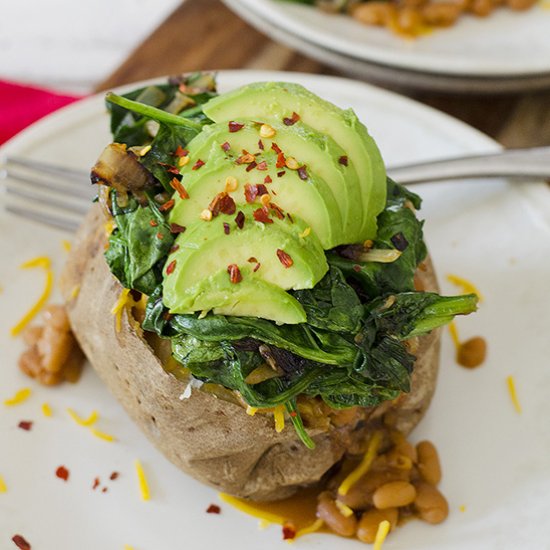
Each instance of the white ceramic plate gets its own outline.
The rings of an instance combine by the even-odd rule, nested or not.
[[[452,347],[445,333],[440,381],[434,403],[413,439],[429,438],[438,444],[444,466],[442,489],[450,501],[451,515],[445,523],[436,527],[413,521],[391,535],[386,546],[387,550],[540,549],[550,540],[550,523],[546,520],[550,487],[550,414],[548,360],[550,354],[548,281],[550,277],[550,196],[544,184],[515,186],[501,181],[419,186],[425,200],[426,234],[446,293],[454,292],[443,276],[451,272],[475,281],[485,297],[479,313],[457,323],[464,338],[480,333],[490,343],[487,363],[477,371],[466,371],[454,364]],[[221,516],[205,514],[208,505],[219,501],[215,492],[179,472],[153,449],[88,367],[81,382],[52,389],[41,387],[21,374],[15,365],[23,343],[8,336],[9,329],[40,293],[42,273],[18,269],[19,263],[38,255],[51,255],[58,274],[65,256],[60,243],[67,235],[13,218],[0,210],[0,351],[0,390],[2,401],[24,385],[33,388],[33,396],[21,406],[9,408],[0,403],[0,474],[8,484],[8,492],[0,495],[0,548],[11,549],[10,537],[19,532],[38,550],[78,550],[120,549],[127,543],[137,550],[158,550],[162,548],[265,550],[282,548],[279,526],[259,532],[256,521],[222,504]],[[296,80],[334,103],[355,108],[376,138],[387,161],[393,163],[496,149],[494,142],[454,119],[395,95],[352,81],[292,73],[221,72],[219,89],[226,90],[252,80]],[[109,139],[102,98],[93,97],[67,108],[38,123],[7,144],[0,152],[27,156],[86,169]],[[99,440],[67,418],[67,406],[84,416],[96,409],[102,414],[97,428],[117,436],[115,444]],[[362,543],[313,534],[296,542],[296,549],[360,549]],[[133,466],[133,459],[140,458],[148,475],[153,499],[141,502]],[[514,374],[524,413],[517,415],[507,394],[505,377]],[[54,471],[63,464],[71,471],[67,484],[56,477]],[[96,475],[110,488],[106,494],[90,489]],[[49,402],[55,414],[51,419],[41,416],[41,403]],[[19,420],[35,421],[30,433],[17,428]],[[122,473],[116,481],[106,481],[112,470]]]
[[[326,50],[338,53],[354,59],[405,69],[439,74],[484,77],[521,77],[550,73],[550,10],[542,2],[527,12],[513,12],[502,8],[488,18],[462,17],[455,26],[426,35],[414,40],[403,39],[382,28],[362,25],[346,15],[331,15],[311,7],[278,0],[231,0],[227,3],[244,17],[251,13],[265,22]]]

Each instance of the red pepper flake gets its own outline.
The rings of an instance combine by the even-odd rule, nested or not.
[[[246,184],[244,193],[245,197],[247,203],[253,203],[256,199],[258,197],[269,193],[265,185],[263,184],[251,185],[253,184]]]
[[[211,202],[208,208],[212,213],[212,217],[216,217],[220,212],[225,214],[230,215],[234,214],[236,210],[236,206],[235,202],[232,197],[225,192],[222,192],[217,194]]]
[[[341,165],[348,166],[348,157],[344,155],[339,157],[339,162]]]
[[[178,145],[175,152],[174,151],[174,156],[182,158],[180,157],[183,157],[188,156],[189,152],[189,151],[185,149],[180,145]]]
[[[245,219],[244,213],[241,211],[239,211],[235,219],[235,222],[237,226],[239,229],[243,229],[244,225]]]
[[[300,120],[300,116],[295,112],[293,112],[291,117],[288,118],[288,117],[283,118],[283,123],[288,126],[292,126],[293,125],[298,121]]]
[[[18,425],[19,428],[26,431],[30,431],[32,429],[33,423],[32,421],[20,421]]]
[[[243,149],[241,155],[235,160],[236,164],[254,164],[255,167],[256,165],[255,158],[254,154],[248,152],[247,150]]]
[[[258,142],[258,146],[260,150],[264,150],[265,148],[262,140],[260,139]]]
[[[114,471],[115,472],[112,472],[109,479],[113,481],[117,479],[118,478],[120,474],[118,472]]]
[[[174,199],[171,199],[169,200],[161,206],[159,208],[160,211],[163,212],[169,211],[173,207],[175,203]]]
[[[286,173],[285,171],[281,171],[277,173],[277,177],[279,177],[279,178],[284,176]]]
[[[242,275],[240,271],[238,266],[235,264],[231,264],[227,266],[227,271],[228,273],[230,278],[230,282],[234,284],[240,283],[242,280]]]
[[[21,550],[31,550],[31,546],[30,543],[22,536],[17,534],[12,537],[12,540],[17,547]]]
[[[254,257],[250,257],[247,261],[250,263],[256,263],[259,261]]]
[[[219,514],[221,513],[221,509],[218,505],[214,504],[210,504],[206,511],[206,513],[211,514]]]
[[[258,166],[256,162],[254,161],[252,161],[246,168],[246,172],[249,172]]]
[[[67,468],[63,466],[59,466],[56,471],[56,476],[61,479],[65,481],[67,481],[69,477],[69,472]]]
[[[261,267],[261,263],[259,261],[254,268],[253,271],[253,272],[257,272],[260,268]]]
[[[230,225],[226,222],[224,222],[223,225],[224,229],[224,233],[227,235],[231,234],[230,233]]]
[[[200,159],[198,159],[192,168],[194,171],[199,169],[206,164],[205,163],[205,162]]]
[[[297,417],[297,413],[295,411],[291,411],[289,414],[290,416],[294,418]]]
[[[179,250],[180,246],[179,244],[174,244],[170,249],[169,254],[171,254]]]
[[[290,223],[294,223],[294,221],[292,215],[289,213],[287,213],[287,218],[289,219]]]
[[[92,490],[94,490],[100,485],[100,481],[99,477],[97,477],[93,479],[95,480],[94,481],[92,486]]]
[[[282,528],[283,540],[293,540],[296,536],[296,530],[295,526],[291,523],[285,523]]]
[[[279,206],[274,203],[270,202],[268,206],[274,213],[275,211],[276,216],[281,220],[285,218],[284,212]]]
[[[244,126],[244,124],[238,123],[234,121],[230,121],[228,124],[229,132],[234,133],[240,131]]]
[[[282,153],[278,153],[278,156],[276,164],[276,168],[282,168],[286,166],[286,159],[284,153],[280,152]]]
[[[278,154],[281,154],[282,152],[282,151],[279,147],[274,141],[271,146],[271,149]]]
[[[172,174],[179,175],[180,173],[179,169],[175,166],[166,163],[160,162],[158,164],[166,168],[167,172]]]
[[[163,233],[159,232],[156,234],[156,238],[160,240],[163,240],[164,236]]]
[[[102,493],[106,493],[108,490],[108,488],[107,487],[103,487],[102,489]]]
[[[253,212],[253,216],[255,220],[262,223],[267,224],[273,223],[273,220],[269,217],[269,213],[268,208],[264,207],[258,209]]]
[[[291,256],[281,249],[277,249],[276,254],[282,264],[285,268],[289,268],[293,265],[293,261],[291,257]]]
[[[262,171],[264,171],[268,169],[268,166],[266,161],[262,161],[258,164],[257,165],[257,170]]]
[[[151,227],[157,227],[159,223],[154,220],[150,220],[150,222],[149,222]]]
[[[181,199],[189,199],[189,196],[185,188],[181,182],[181,181],[176,178],[173,178],[170,182],[171,187],[176,191],[177,191]]]
[[[175,269],[176,265],[176,260],[174,260],[167,266],[166,270],[166,274],[169,275],[173,273]]]
[[[354,265],[353,265],[352,269],[356,272],[360,272],[361,270],[362,269],[360,265],[356,264]]]
[[[308,174],[307,169],[305,165],[299,167],[297,171],[298,175],[301,180],[306,181],[308,178]]]
[[[170,224],[170,232],[174,234],[177,234],[185,232],[186,228],[186,227],[175,223],[171,223],[173,224]]]
[[[173,314],[172,314],[167,311],[163,314],[163,318],[165,321],[169,321],[173,318]]]
[[[272,183],[272,179],[269,175],[264,178],[264,183],[267,184]]]
[[[229,151],[231,147],[229,143],[227,141],[222,144],[221,143],[221,147],[224,152],[228,152]]]

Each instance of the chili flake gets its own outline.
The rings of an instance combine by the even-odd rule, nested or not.
[[[297,171],[298,175],[301,180],[306,181],[308,178],[308,174],[307,169],[305,165],[299,167]]]
[[[283,123],[287,126],[291,126],[293,125],[300,120],[300,116],[295,112],[293,112],[291,117],[287,117],[283,118]]]
[[[271,148],[275,153],[280,154],[282,153],[282,151],[278,145],[274,142],[273,142],[271,146]]]
[[[253,212],[253,216],[255,220],[262,223],[267,224],[273,223],[273,221],[269,216],[269,212],[266,206],[258,209]]]
[[[286,173],[285,171],[281,171],[277,173],[277,177],[279,177],[279,178],[285,175]]]
[[[258,164],[257,165],[257,170],[262,171],[264,171],[268,169],[268,166],[266,160],[262,161]]]
[[[236,224],[239,229],[243,229],[244,225],[245,219],[244,213],[241,211],[239,211],[236,216],[235,221]]]
[[[228,273],[230,278],[230,282],[234,284],[240,283],[242,280],[242,275],[240,271],[238,266],[235,264],[231,264],[227,266],[227,271]]]
[[[221,513],[221,509],[218,505],[212,504],[210,504],[206,511],[206,513],[213,514],[219,514]]]
[[[255,155],[243,149],[241,155],[235,160],[236,164],[248,164],[255,163]]]
[[[175,269],[176,265],[176,260],[174,260],[167,266],[166,270],[166,274],[169,275],[173,273]]]
[[[160,212],[164,212],[168,211],[173,207],[175,203],[174,199],[171,199],[159,207]]]
[[[253,161],[249,164],[248,165],[246,169],[246,172],[249,172],[256,168],[258,166],[256,162],[254,161]]]
[[[262,140],[260,139],[258,142],[258,146],[260,150],[264,150],[265,148]]]
[[[154,220],[150,220],[150,222],[149,222],[151,227],[157,227],[159,223]]]
[[[284,153],[280,152],[278,155],[276,164],[276,168],[282,168],[286,166],[287,165],[287,161],[285,157]]]
[[[265,185],[263,184],[252,185],[247,183],[245,186],[245,198],[248,203],[254,202],[257,197],[264,195],[268,195],[269,193]]]
[[[17,547],[21,550],[31,550],[31,546],[29,542],[22,536],[17,534],[12,537],[12,540]]]
[[[232,197],[225,192],[221,192],[216,195],[209,205],[208,209],[212,214],[213,217],[216,217],[220,212],[225,214],[230,215],[234,214],[236,210],[236,206],[235,202]]]
[[[200,169],[203,165],[204,167],[205,162],[200,159],[198,159],[192,168],[193,171]]]
[[[180,173],[179,169],[176,166],[168,164],[163,162],[159,162],[158,164],[166,169],[167,172],[172,174],[179,175]]]
[[[240,131],[244,126],[245,125],[234,121],[230,121],[228,124],[229,132],[234,133]]]
[[[289,414],[290,416],[294,418],[297,417],[297,412],[293,411],[292,410]]]
[[[294,221],[292,215],[289,213],[287,213],[287,218],[289,219],[290,223],[294,223]]]
[[[180,246],[179,244],[174,244],[170,249],[169,254],[172,254],[178,250],[179,250]]]
[[[354,264],[352,268],[355,272],[361,272],[362,269],[360,265],[356,264]]]
[[[170,232],[174,234],[176,234],[183,233],[186,229],[186,227],[175,223],[171,223],[170,226]]]
[[[19,428],[26,431],[30,431],[32,429],[33,423],[32,421],[20,421],[18,425]]]
[[[92,490],[94,490],[100,485],[100,481],[99,477],[97,477],[93,479],[95,480],[94,481],[92,486]]]
[[[294,525],[290,523],[285,523],[282,528],[283,540],[293,540],[296,536],[296,529]]]
[[[281,249],[277,249],[276,254],[282,264],[285,268],[289,268],[293,265],[293,261],[291,257],[291,256]]]
[[[339,157],[339,163],[344,166],[348,166],[348,157],[344,155]]]
[[[170,182],[171,187],[176,191],[177,191],[181,199],[189,199],[189,196],[185,188],[181,182],[181,181],[174,177]]]
[[[178,145],[174,153],[174,156],[180,157],[184,157],[188,156],[189,152],[189,151],[185,149],[180,145]]]
[[[65,481],[67,481],[69,477],[69,472],[67,468],[63,466],[59,466],[56,470],[56,476],[61,479]]]
[[[270,202],[268,206],[273,211],[280,220],[284,219],[284,212],[279,206],[274,203]]]
[[[224,233],[227,235],[231,234],[230,233],[230,225],[226,222],[223,223]]]
[[[231,147],[229,143],[227,141],[222,144],[221,145],[221,149],[225,152],[229,151]]]
[[[265,184],[272,183],[272,179],[269,175],[264,178],[264,182]]]
[[[118,472],[114,471],[115,472],[112,472],[109,478],[109,479],[113,481],[117,479],[118,478],[120,474]]]
[[[156,238],[160,240],[163,240],[164,236],[163,233],[159,232],[156,234]]]
[[[253,271],[253,272],[257,272],[260,269],[261,265],[259,261],[254,268]]]
[[[256,263],[259,261],[254,257],[250,257],[247,261],[250,263]]]
[[[108,490],[108,488],[107,487],[103,487],[102,489],[102,493],[106,493]]]

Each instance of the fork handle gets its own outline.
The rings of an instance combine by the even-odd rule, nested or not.
[[[495,153],[467,156],[393,167],[388,167],[388,175],[401,184],[413,184],[425,182],[466,178],[489,177],[513,177],[525,179],[541,178],[550,179],[550,147],[536,147],[538,148],[510,149]]]

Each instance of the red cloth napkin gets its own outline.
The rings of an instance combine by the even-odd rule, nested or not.
[[[79,99],[80,96],[62,94],[32,86],[22,85],[12,82],[0,80],[0,145],[4,142],[35,121],[56,110]]]

